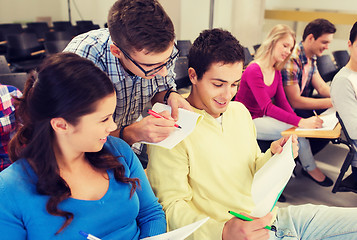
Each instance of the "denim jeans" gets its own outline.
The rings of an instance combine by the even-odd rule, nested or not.
[[[279,208],[276,219],[273,224],[277,229],[276,233],[271,231],[269,239],[274,240],[282,239],[287,240],[332,240],[348,240],[357,239],[357,208],[348,208],[330,207],[319,205],[305,204],[307,205],[291,206],[284,208]]]
[[[256,127],[257,135],[257,139],[262,140],[276,140],[281,138],[281,132],[294,126],[280,121],[270,117],[264,116],[260,118],[256,118],[253,120]],[[298,152],[300,161],[304,170],[308,171],[312,171],[316,168],[316,164],[312,152],[309,140],[300,136],[298,139],[299,143],[299,150]]]

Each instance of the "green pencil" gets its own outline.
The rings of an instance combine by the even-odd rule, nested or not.
[[[250,218],[240,214],[232,211],[229,211],[227,212],[238,218],[245,221],[252,221],[254,220]],[[265,226],[264,228],[269,230],[274,231],[271,226]]]

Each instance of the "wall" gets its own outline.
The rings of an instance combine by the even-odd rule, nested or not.
[[[306,22],[299,22],[272,20],[263,19],[265,9],[294,9],[323,11],[348,12],[357,13],[357,5],[354,0],[347,0],[339,1],[337,5],[335,0],[293,0],[215,0],[214,9],[214,16],[213,27],[218,27],[226,29],[230,31],[240,40],[242,44],[248,47],[252,50],[252,46],[262,41],[273,26],[279,23],[284,23],[289,25],[296,30],[299,41]],[[173,21],[175,26],[177,39],[188,39],[192,41],[198,36],[199,32],[209,27],[209,20],[210,0],[159,0]],[[37,16],[50,16],[53,21],[68,21],[68,10],[67,0],[0,0],[0,23],[15,22],[19,22],[23,23],[31,21],[35,21]],[[106,21],[108,10],[116,0],[71,0],[71,15],[73,24],[78,20],[92,20],[102,27]],[[335,35],[335,39],[331,45],[331,50],[347,49],[347,39],[351,25],[336,25],[337,31]]]
[[[69,21],[68,12],[68,0],[0,0],[0,23],[18,22],[23,23],[36,21],[36,17],[48,16],[52,18],[52,21]],[[71,0],[70,2],[72,22],[74,25],[76,20],[82,20],[80,14],[83,18],[83,20],[93,20],[94,23],[99,24],[102,28],[106,20],[109,9],[116,0]]]
[[[341,1],[327,0],[313,0],[315,1],[307,0],[292,1],[282,0],[266,0],[266,9],[275,10],[290,10],[313,11],[326,11],[340,13],[350,13],[357,14],[357,5],[355,0],[345,0]],[[351,27],[351,25],[338,24],[334,26],[336,26],[337,30],[333,41],[330,45],[330,49],[326,50],[326,54],[330,54],[333,50],[340,50],[347,49],[347,41]],[[289,21],[269,20],[265,20],[262,31],[263,31],[265,37],[273,26],[279,23],[283,23],[288,25],[292,27],[296,32],[297,36],[297,40],[300,41],[302,34],[307,22],[295,22]]]

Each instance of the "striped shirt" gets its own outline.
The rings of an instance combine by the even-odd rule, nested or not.
[[[301,41],[300,43],[296,45],[294,49],[290,58],[283,69],[281,70],[283,83],[284,86],[288,86],[298,84],[300,88],[300,92],[301,96],[308,97],[312,96],[313,88],[311,81],[314,73],[316,73],[317,69],[316,61],[317,57],[313,56],[311,60],[311,65],[307,65],[308,61]]]
[[[15,132],[15,112],[14,101],[13,97],[21,97],[21,92],[16,88],[12,86],[2,85],[0,83],[0,101],[1,99],[0,108],[0,171],[1,171],[10,165],[10,161],[8,157],[8,153],[7,148],[9,142]]]
[[[113,83],[116,90],[117,102],[115,111],[113,117],[115,122],[119,128],[131,124],[137,120],[145,108],[149,105],[151,100],[156,93],[164,91],[171,87],[176,88],[176,85],[174,79],[175,75],[174,70],[174,61],[169,65],[167,67],[168,75],[164,77],[157,75],[151,79],[142,78],[135,75],[130,75],[123,67],[120,63],[119,59],[114,56],[110,51],[110,45],[113,43],[110,36],[108,29],[104,28],[88,32],[75,37],[64,50],[65,51],[73,52],[92,61],[102,70],[107,73]],[[178,50],[174,47],[173,54],[175,54]],[[138,149],[134,149],[135,152],[139,153]]]

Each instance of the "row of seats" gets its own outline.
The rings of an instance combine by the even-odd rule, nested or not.
[[[53,21],[53,27],[51,27],[45,22],[30,22],[26,23],[27,28],[23,28],[20,23],[16,23],[0,24],[0,41],[6,41],[7,35],[12,34],[17,34],[25,32],[35,33],[39,39],[44,38],[46,33],[50,31],[66,31],[71,32],[73,36],[95,29],[100,29],[99,25],[95,24],[90,20],[85,20],[81,21],[76,21],[76,25],[72,25],[72,23],[68,21]]]
[[[0,24],[0,55],[5,55],[7,60],[11,65],[12,72],[27,72],[37,67],[45,56],[54,53],[61,52],[73,37],[81,33],[95,29],[99,29],[99,25],[95,25],[92,21],[77,21],[77,25],[73,26],[69,21],[59,21],[53,22],[53,26],[51,29],[46,22],[33,22],[27,23],[27,28],[22,28],[22,24]]]
[[[72,35],[65,31],[59,32],[53,31],[45,34],[44,43],[39,42],[33,33],[24,33],[12,35],[8,37],[9,50],[6,59],[4,55],[0,55],[0,83],[2,84],[13,85],[17,87],[21,90],[23,90],[25,79],[26,81],[26,73],[35,68],[39,65],[45,55],[61,52],[66,46],[72,38]],[[176,62],[174,70],[176,74],[175,81],[178,89],[188,87],[191,83],[188,76],[188,61],[187,56],[192,43],[188,40],[177,40],[177,46],[180,51],[180,55]],[[7,58],[11,60],[10,64],[8,63]]]

